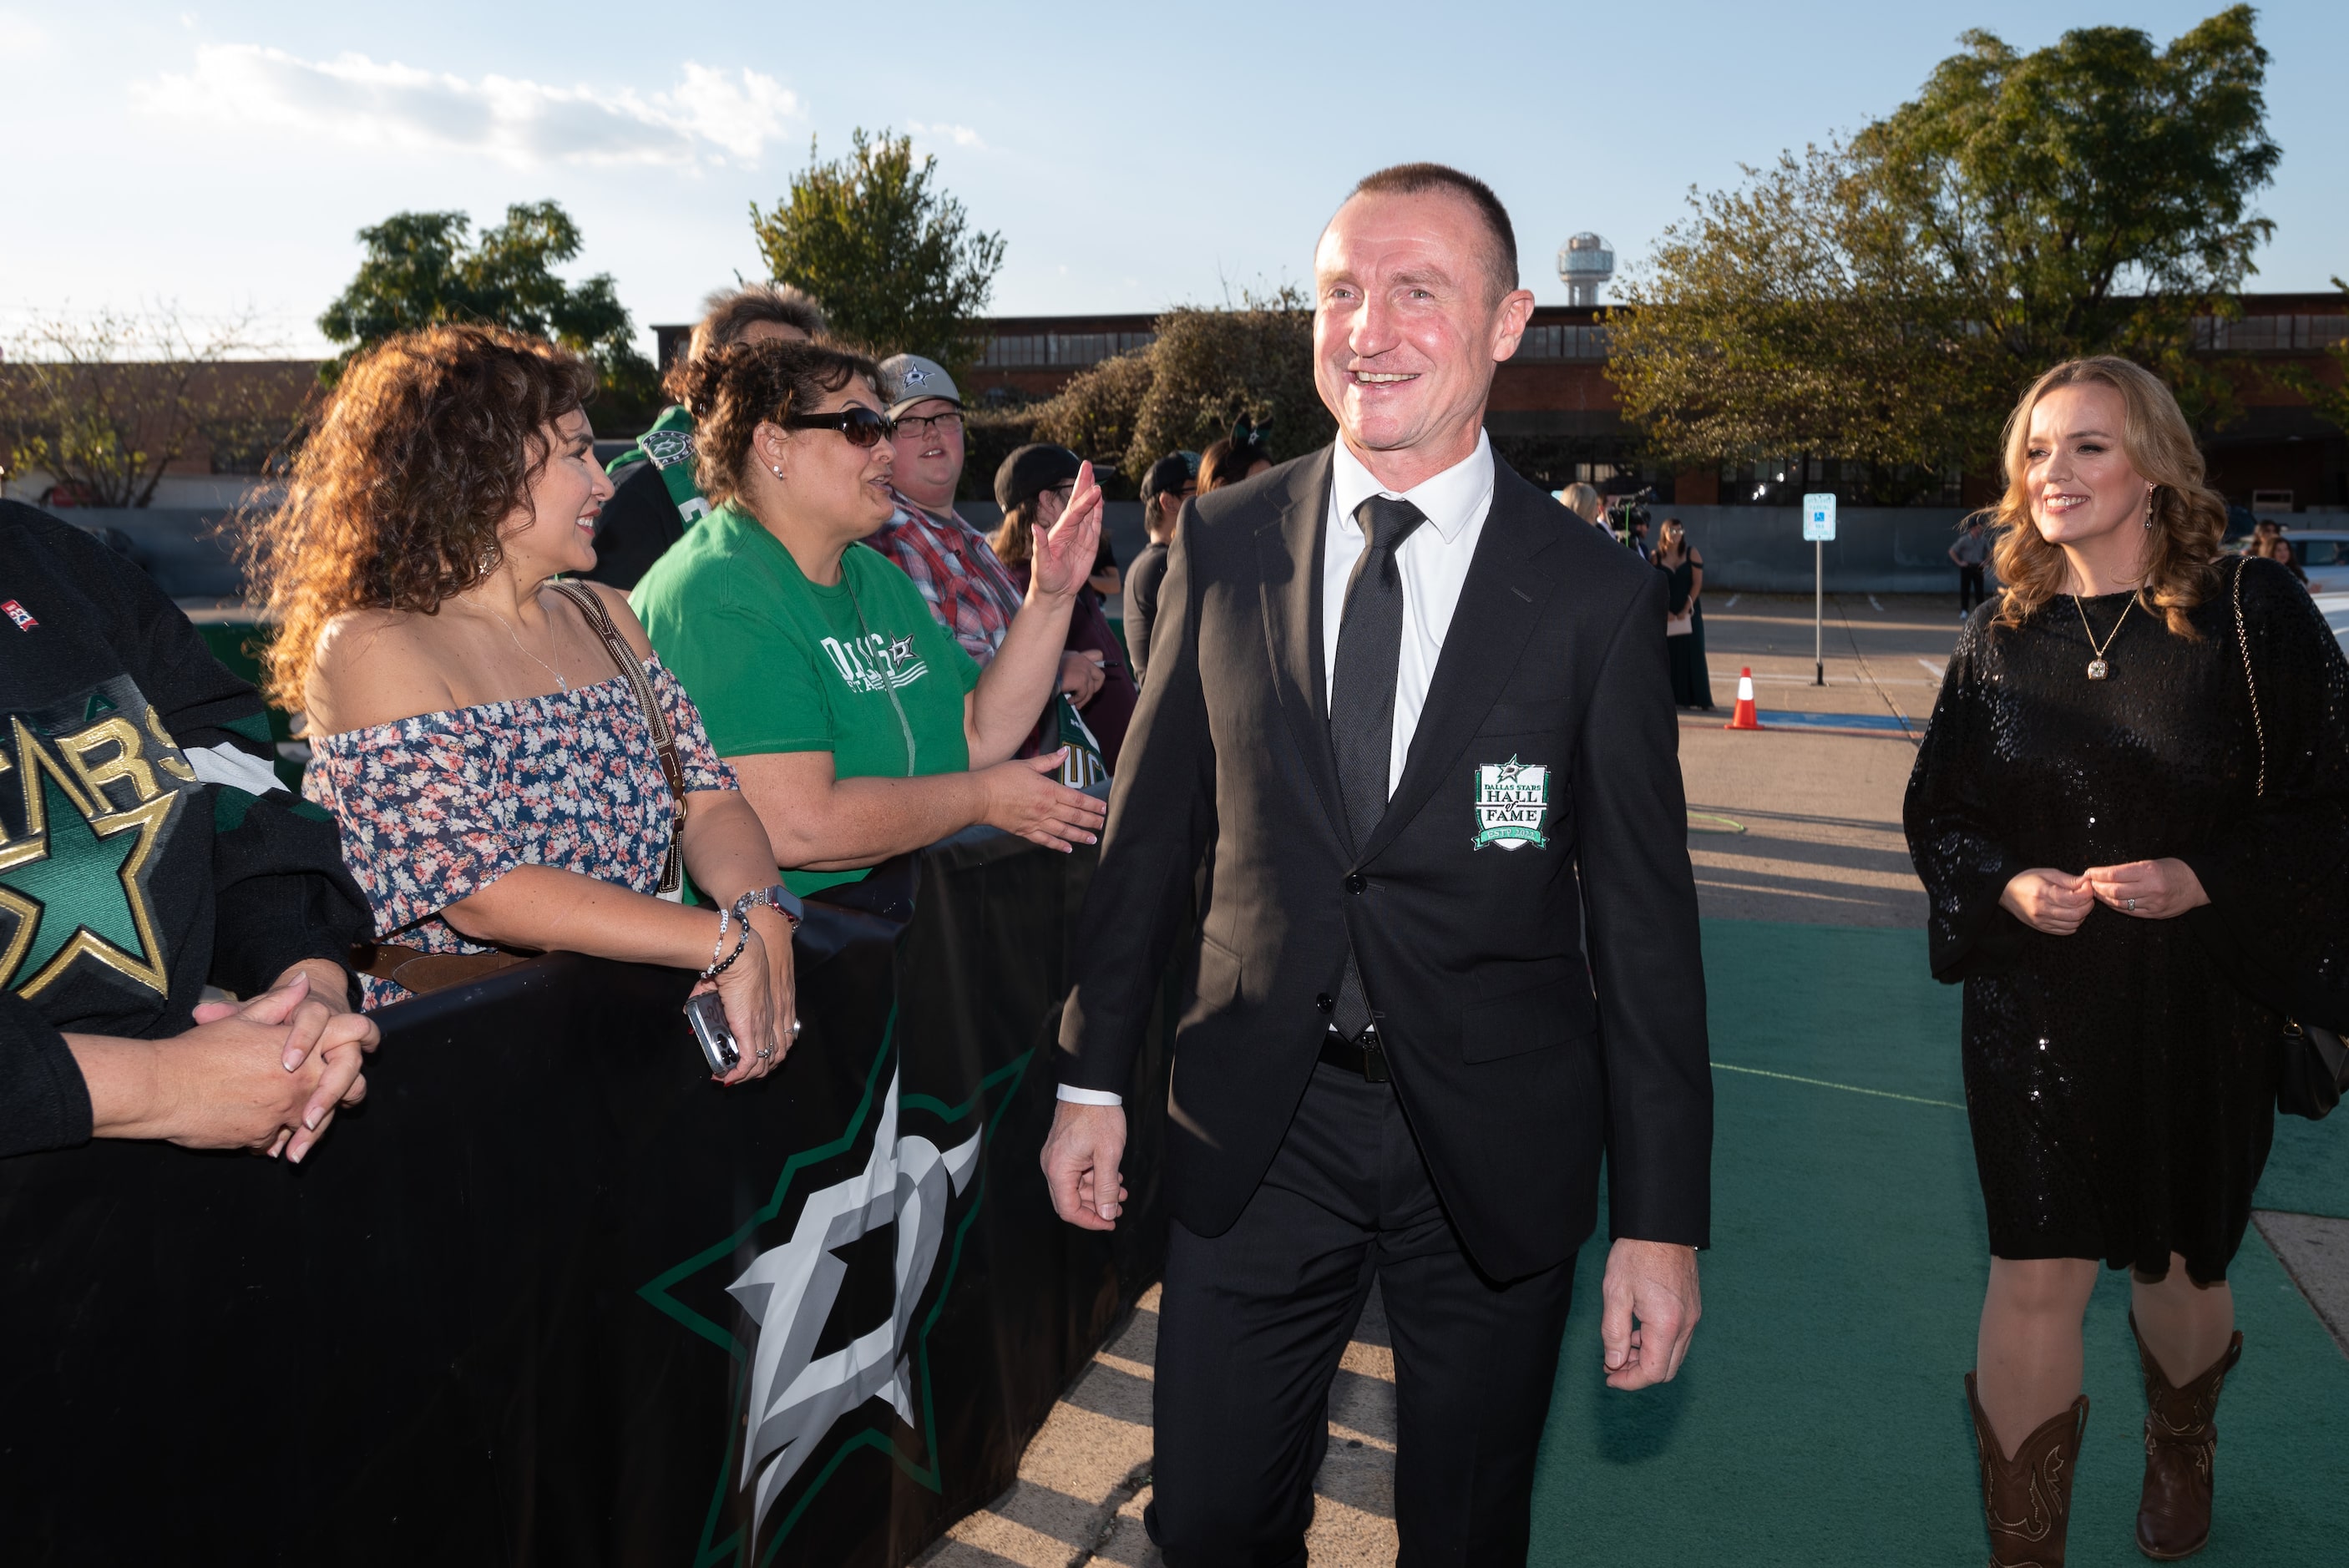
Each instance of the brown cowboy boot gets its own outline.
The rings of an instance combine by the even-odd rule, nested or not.
[[[2005,1457],[1978,1399],[1975,1375],[1970,1371],[1964,1378],[1977,1440],[1985,1517],[1992,1547],[1990,1568],[2063,1568],[2074,1478],[2090,1401],[2082,1394],[2067,1411],[2044,1422],[2020,1443],[2012,1460]]]
[[[2128,1319],[2137,1342],[2148,1404],[2145,1432],[2147,1463],[2137,1524],[2137,1543],[2147,1557],[2165,1561],[2181,1559],[2199,1552],[2207,1542],[2211,1524],[2216,1436],[2215,1411],[2227,1374],[2240,1358],[2242,1336],[2235,1333],[2225,1354],[2183,1388],[2174,1388],[2137,1330],[2133,1312]]]

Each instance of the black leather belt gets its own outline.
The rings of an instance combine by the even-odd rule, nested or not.
[[[1360,1076],[1372,1083],[1390,1082],[1388,1064],[1374,1027],[1366,1027],[1360,1037],[1350,1041],[1333,1027],[1325,1032],[1319,1054],[1322,1062]]]

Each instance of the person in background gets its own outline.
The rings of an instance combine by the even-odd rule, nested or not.
[[[905,571],[941,624],[982,668],[991,661],[1025,599],[1000,561],[986,535],[964,518],[954,506],[966,459],[963,410],[957,388],[944,367],[923,356],[902,353],[879,364],[886,415],[895,421],[893,485],[895,506],[890,520],[866,542]],[[1072,650],[1062,655],[1058,686],[1081,706],[1102,685],[1102,668],[1085,654]]]
[[[598,561],[585,577],[626,593],[682,533],[710,509],[696,484],[692,459],[694,425],[678,390],[678,371],[715,348],[737,342],[806,342],[824,336],[827,321],[814,298],[789,284],[756,284],[711,293],[679,362],[668,367],[662,386],[674,401],[630,449],[613,460],[606,469],[617,488],[602,512],[595,544]]]
[[[893,517],[895,450],[873,361],[822,344],[753,343],[719,349],[693,365],[685,387],[698,428],[697,479],[717,508],[648,573],[632,600],[659,653],[696,696],[711,737],[766,826],[788,886],[802,895],[860,879],[876,863],[983,822],[1058,851],[1095,841],[1104,804],[1055,779],[1061,756],[1013,760],[1050,696],[1072,609],[1095,548],[1102,500],[1088,469],[1079,472],[1074,501],[1040,542],[1022,605],[983,669],[943,624],[904,572],[863,542]]]
[[[1148,542],[1125,574],[1124,636],[1137,686],[1144,679],[1151,628],[1157,608],[1158,592],[1165,573],[1168,552],[1183,502],[1198,493],[1196,454],[1178,451],[1159,459],[1146,473],[1140,490]]]
[[[191,621],[137,565],[64,521],[20,503],[0,501],[1,639],[0,707],[14,735],[0,780],[0,906],[10,912],[10,941],[0,951],[0,1156],[65,1148],[96,1138],[169,1140],[192,1149],[251,1149],[302,1161],[341,1107],[366,1095],[361,1058],[378,1040],[376,1025],[353,1010],[345,954],[367,932],[367,904],[341,864],[332,825],[276,779],[264,708],[256,692],[216,662]],[[245,997],[241,1003],[199,1001],[208,982]]]
[[[443,325],[388,339],[351,364],[296,459],[285,502],[255,529],[255,585],[279,629],[265,655],[270,691],[284,708],[303,710],[313,755],[303,789],[339,824],[344,858],[374,908],[377,943],[365,984],[371,1008],[488,973],[535,952],[560,950],[703,973],[696,992],[717,991],[742,1055],[726,1083],[765,1075],[789,1048],[793,1016],[790,901],[780,895],[766,835],[708,741],[687,693],[656,658],[616,591],[550,581],[593,567],[595,516],[612,494],[583,405],[595,385],[590,365],[540,340],[486,326]],[[664,899],[687,875],[715,909]]]
[[[1670,517],[1661,523],[1660,544],[1651,562],[1670,578],[1666,630],[1671,679],[1676,707],[1704,711],[1713,711],[1704,647],[1701,602],[1703,565],[1702,555],[1689,542],[1682,521]]]
[[[1201,457],[1197,471],[1197,493],[1207,493],[1268,469],[1273,464],[1265,440],[1268,431],[1244,417],[1236,423],[1231,434],[1208,446]]]
[[[1929,899],[1929,957],[1935,979],[1963,985],[1961,1064],[1991,1253],[1973,1366],[1963,1378],[1978,1449],[1975,1471],[1994,1564],[2062,1564],[2086,1418],[2083,1315],[2104,1269],[2130,1271],[2128,1320],[2147,1403],[2135,1543],[2157,1561],[2190,1556],[2210,1535],[2220,1392],[2244,1348],[2228,1279],[2271,1146],[2281,1063],[2296,1044],[2284,1023],[2349,1027],[2349,916],[2340,869],[2349,855],[2349,663],[2308,598],[2269,560],[2222,558],[2226,510],[2171,390],[2142,366],[2103,356],[2054,366],[2024,392],[2006,423],[1995,563],[2003,593],[1971,617],[1952,655],[1907,789],[1904,831]],[[2277,1289],[2262,1252],[2255,1291]]]
[[[1653,563],[1654,552],[1648,537],[1649,523],[1646,516],[1635,514],[1630,521],[1628,531],[1627,546],[1642,560]]]
[[[1992,546],[1982,512],[1969,515],[1964,531],[1947,553],[1959,571],[1960,616],[1964,619],[1985,597],[1985,565]]]
[[[1018,583],[1027,585],[1038,534],[1050,532],[1071,503],[1084,466],[1075,453],[1057,446],[1032,444],[1014,450],[999,469],[994,489],[1004,517],[993,541],[997,553]],[[1067,649],[1090,662],[1102,676],[1093,692],[1077,702],[1079,712],[1099,743],[1104,763],[1113,776],[1138,693],[1126,662],[1126,655],[1089,585],[1079,591],[1067,633]]]
[[[2305,589],[2310,582],[2305,571],[2295,557],[2282,526],[2271,520],[2262,520],[2255,525],[2253,533],[2244,551],[2247,556],[2270,560],[2281,565]]]
[[[1604,498],[1595,487],[1588,483],[1577,481],[1557,493],[1557,499],[1574,514],[1603,531],[1610,531],[1607,522]]]

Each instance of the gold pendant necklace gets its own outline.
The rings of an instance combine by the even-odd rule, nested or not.
[[[2075,610],[2079,613],[2085,633],[2091,646],[2093,657],[2086,666],[2087,678],[2099,681],[2108,678],[2110,667],[2105,655],[2137,602],[2137,595],[2133,593],[2118,621],[2100,646],[2085,614],[2082,595],[2075,594]]]

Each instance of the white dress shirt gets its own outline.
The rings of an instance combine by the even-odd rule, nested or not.
[[[1322,565],[1322,602],[1325,713],[1330,702],[1347,589],[1352,572],[1368,542],[1353,513],[1374,494],[1403,499],[1417,507],[1427,519],[1402,544],[1395,558],[1404,599],[1388,786],[1391,794],[1401,779],[1410,746],[1492,500],[1495,469],[1488,438],[1482,434],[1470,456],[1403,493],[1385,489],[1341,439],[1336,444],[1332,487]]]
[[[1321,565],[1324,680],[1332,684],[1347,589],[1356,562],[1368,542],[1353,514],[1365,500],[1381,494],[1411,501],[1427,519],[1402,544],[1395,559],[1404,598],[1388,789],[1391,794],[1400,780],[1413,738],[1494,495],[1495,468],[1488,438],[1483,433],[1470,456],[1405,492],[1388,490],[1340,438],[1335,444],[1333,480]],[[1058,1088],[1059,1099],[1082,1104],[1120,1105],[1123,1098],[1112,1092],[1062,1086]],[[1325,713],[1331,694],[1325,685]]]

